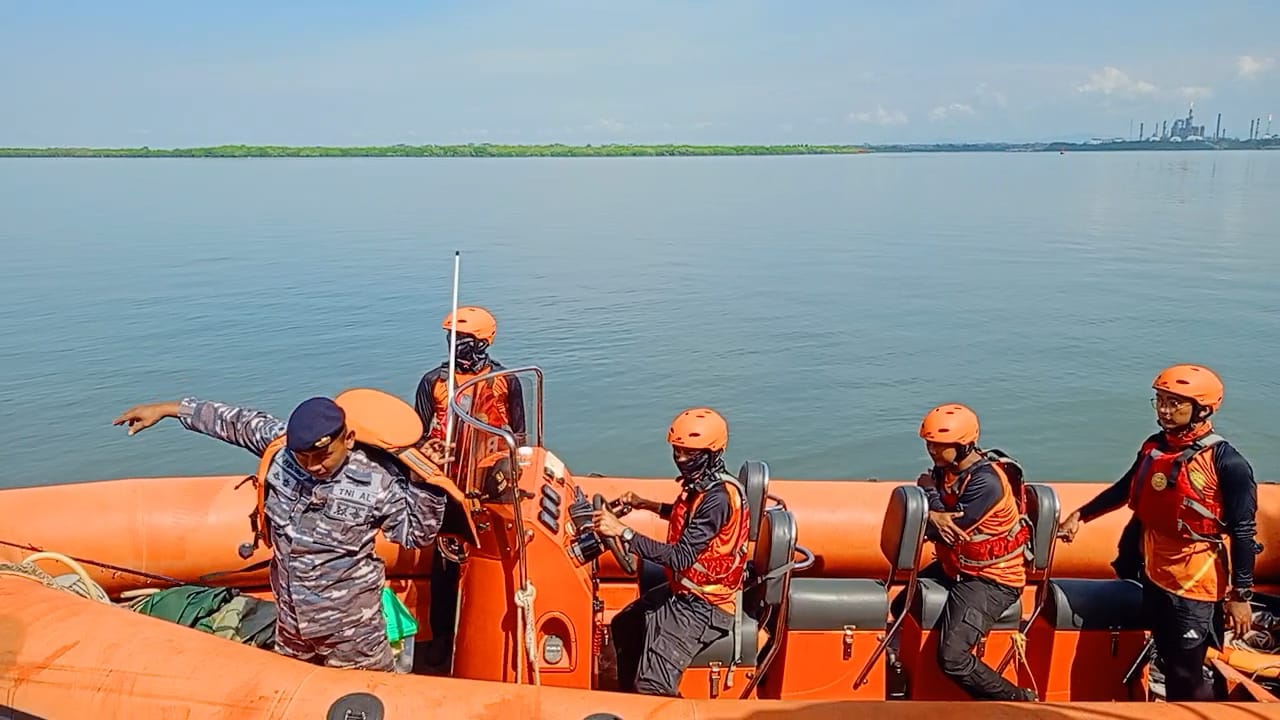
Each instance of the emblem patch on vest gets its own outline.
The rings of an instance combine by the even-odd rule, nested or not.
[[[1207,482],[1206,476],[1201,472],[1193,470],[1189,474],[1189,482],[1191,485],[1198,493],[1203,494],[1204,488]]]
[[[1158,491],[1162,491],[1167,488],[1168,484],[1167,477],[1162,473],[1156,472],[1151,479],[1151,485],[1154,490]]]

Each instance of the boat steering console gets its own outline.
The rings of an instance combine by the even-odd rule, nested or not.
[[[626,575],[635,576],[638,570],[636,557],[630,550],[629,544],[618,538],[607,538],[599,535],[594,529],[592,523],[592,516],[594,512],[607,506],[620,518],[632,510],[631,505],[625,505],[616,500],[610,502],[605,500],[602,494],[596,493],[589,504],[581,488],[574,487],[575,501],[569,509],[569,513],[574,522],[577,531],[569,543],[569,551],[576,561],[584,565],[591,563],[607,549]]]

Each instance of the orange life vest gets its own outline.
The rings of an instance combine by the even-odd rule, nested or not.
[[[730,502],[730,517],[718,531],[710,543],[699,555],[691,567],[681,571],[667,570],[668,579],[676,591],[684,590],[698,594],[714,606],[730,614],[735,614],[738,608],[736,596],[743,584],[748,553],[749,521],[745,500],[745,491],[736,477],[721,472],[721,478]],[[690,502],[684,494],[674,503],[668,526],[667,543],[677,542],[689,519],[705,497],[705,492],[697,494]]]
[[[1223,527],[1220,519],[1221,504],[1213,462],[1212,448],[1225,439],[1211,432],[1184,447],[1165,451],[1160,449],[1156,439],[1145,442],[1140,451],[1141,459],[1132,480],[1129,504],[1145,527],[1168,535],[1185,537],[1190,540],[1217,543],[1223,543]],[[1204,462],[1195,462],[1205,452]]]
[[[940,543],[936,545],[937,556],[947,574],[953,577],[962,572],[1013,587],[1023,587],[1026,581],[1026,564],[1033,559],[1031,525],[1025,513],[1025,487],[1021,467],[1015,460],[999,450],[986,450],[982,460],[954,477],[945,479],[939,490],[942,503],[948,508],[955,508],[973,473],[982,467],[990,467],[1000,480],[1001,496],[991,509],[968,530],[969,538],[953,547]]]
[[[487,379],[473,387],[470,392],[460,398],[460,404],[470,415],[483,422],[494,427],[510,427],[510,420],[507,405],[509,376],[504,375]],[[434,415],[428,429],[430,439],[444,440],[447,424],[448,402],[448,387],[447,376],[443,376],[435,380],[432,389]],[[491,370],[470,374],[455,371],[455,389],[470,380],[488,374]]]
[[[1213,602],[1219,600],[1229,584],[1223,525],[1220,520],[1221,504],[1213,448],[1224,440],[1210,430],[1207,434],[1185,446],[1167,451],[1161,451],[1153,440],[1143,444],[1142,457],[1132,479],[1130,505],[1143,527],[1143,549],[1146,575],[1153,584],[1173,594],[1191,599]]]
[[[335,402],[345,411],[347,428],[354,431],[356,442],[387,452],[406,467],[414,478],[442,489],[457,502],[466,507],[465,496],[452,480],[443,475],[439,467],[419,451],[416,445],[423,435],[422,423],[414,409],[402,400],[384,392],[365,387],[344,391],[335,398]],[[254,534],[252,549],[256,550],[260,543],[271,549],[268,517],[265,511],[267,473],[277,453],[285,447],[287,436],[282,434],[270,442],[261,456],[256,475],[251,477],[257,489],[257,503],[251,518],[251,524]],[[475,541],[475,529],[467,513],[471,540]]]

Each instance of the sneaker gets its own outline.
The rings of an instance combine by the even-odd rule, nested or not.
[[[1029,702],[1040,702],[1037,694],[1034,690],[1026,688],[1018,688],[1016,692],[1017,695],[1015,699],[1016,701]]]

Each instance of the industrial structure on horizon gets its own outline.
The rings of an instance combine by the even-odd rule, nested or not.
[[[1218,112],[1215,124],[1215,131],[1212,136],[1206,135],[1206,125],[1196,125],[1194,117],[1194,102],[1190,102],[1186,118],[1175,118],[1171,124],[1166,120],[1160,122],[1158,126],[1153,122],[1151,135],[1145,134],[1145,123],[1139,123],[1139,127],[1137,139],[1153,142],[1202,142],[1208,139],[1215,141],[1223,140],[1227,137],[1222,128],[1222,114]],[[1272,114],[1267,114],[1265,134],[1262,129],[1262,117],[1251,119],[1247,140],[1268,140],[1274,137],[1271,133]]]
[[[1250,120],[1248,135],[1244,138],[1228,136],[1222,125],[1222,114],[1218,112],[1212,136],[1206,133],[1206,125],[1196,125],[1194,113],[1194,102],[1191,102],[1185,117],[1174,118],[1171,124],[1168,120],[1152,123],[1150,134],[1146,132],[1146,122],[1138,122],[1136,137],[1131,119],[1128,138],[1116,137],[1104,138],[1096,137],[1082,144],[1087,145],[1131,146],[1135,142],[1166,143],[1204,143],[1210,147],[1220,148],[1224,145],[1264,141],[1269,147],[1280,139],[1280,135],[1272,133],[1273,114],[1267,114],[1265,128],[1261,116]]]

